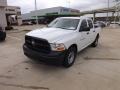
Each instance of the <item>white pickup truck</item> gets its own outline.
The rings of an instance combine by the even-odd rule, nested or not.
[[[40,29],[34,30],[26,34],[25,39],[25,43],[23,46],[23,50],[25,55],[29,57],[29,58],[38,59],[41,61],[54,62],[60,63],[65,67],[69,67],[73,65],[74,64],[77,53],[84,49],[85,48],[91,45],[91,46],[95,47],[98,45],[98,41],[100,34],[101,28],[99,27],[95,27],[93,23],[92,19],[84,17],[61,17],[56,19],[52,22],[46,27],[42,29]]]

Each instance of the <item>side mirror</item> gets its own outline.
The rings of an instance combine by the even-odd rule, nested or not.
[[[80,28],[80,32],[90,31],[90,27],[83,27],[85,28]]]

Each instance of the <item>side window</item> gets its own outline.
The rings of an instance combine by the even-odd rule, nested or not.
[[[87,28],[87,24],[86,20],[83,20],[81,24],[80,31],[84,31],[85,28]]]
[[[93,28],[93,24],[91,20],[88,20],[88,24],[90,28]]]

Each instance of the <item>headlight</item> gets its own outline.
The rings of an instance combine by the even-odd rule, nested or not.
[[[55,51],[64,51],[65,49],[65,48],[64,44],[60,44],[52,43],[54,44],[50,44],[52,50]]]

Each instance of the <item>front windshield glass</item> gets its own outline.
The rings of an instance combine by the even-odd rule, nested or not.
[[[48,27],[59,28],[71,30],[76,30],[79,23],[79,19],[70,19],[62,18],[58,18],[60,19],[56,19],[48,25]]]

